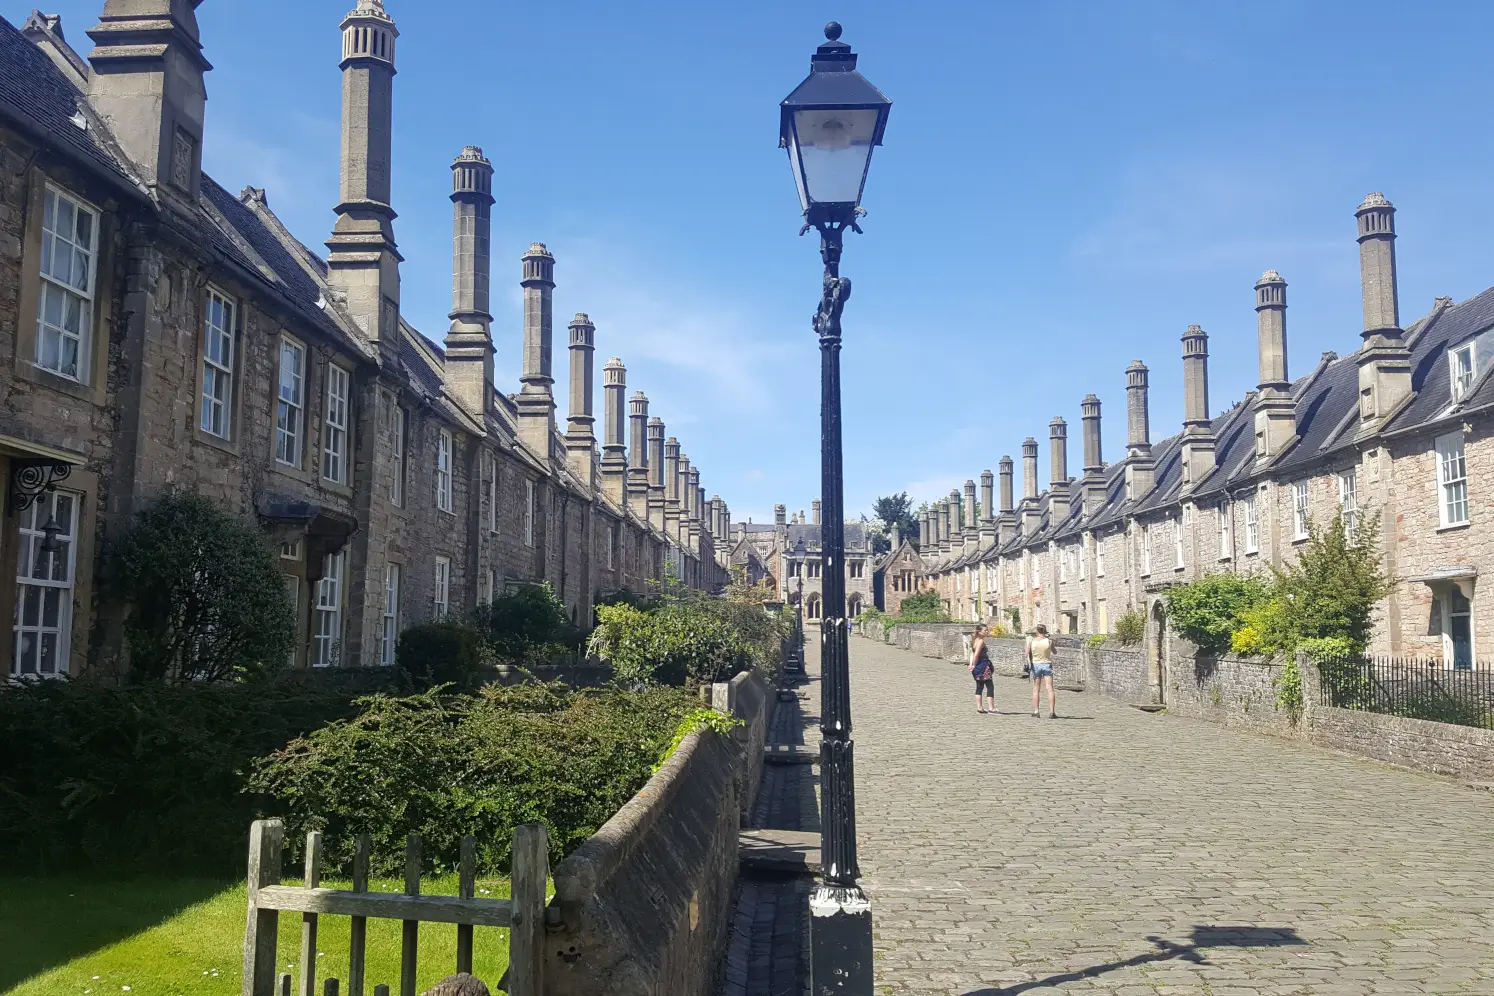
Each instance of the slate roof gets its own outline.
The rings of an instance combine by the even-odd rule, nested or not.
[[[797,547],[798,543],[802,540],[806,548],[818,548],[822,542],[820,525],[810,523],[798,524],[790,524],[786,525],[786,549],[791,551]],[[846,523],[844,527],[844,542],[846,550],[858,550],[867,548],[866,531],[860,523]]]

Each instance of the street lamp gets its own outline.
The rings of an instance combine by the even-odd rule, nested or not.
[[[816,49],[809,76],[781,103],[780,145],[787,149],[805,221],[801,234],[817,228],[824,271],[822,300],[813,320],[822,355],[822,517],[821,718],[822,878],[810,895],[810,972],[812,996],[843,994],[870,996],[873,990],[871,908],[860,886],[856,851],[853,751],[850,712],[847,623],[845,617],[844,515],[839,358],[842,308],[850,295],[851,282],[839,275],[843,230],[859,231],[860,202],[873,148],[881,143],[891,101],[856,71],[856,56],[840,38],[841,26],[833,21],[824,28],[827,41]]]

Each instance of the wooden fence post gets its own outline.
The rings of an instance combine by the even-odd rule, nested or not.
[[[459,894],[462,899],[475,899],[476,853],[476,837],[468,835],[461,840],[460,859],[460,885]],[[456,972],[471,974],[473,963],[473,942],[474,930],[471,924],[459,924],[457,930]]]
[[[543,996],[543,949],[545,941],[545,917],[546,883],[549,875],[547,834],[543,824],[533,823],[517,827],[514,837],[511,886],[512,920],[510,943],[509,996]]]
[[[348,996],[363,996],[366,962],[365,954],[366,942],[366,917],[353,916],[350,925],[350,958]],[[367,892],[371,859],[371,835],[364,833],[356,836],[351,888],[355,892]]]
[[[275,971],[279,911],[259,909],[257,901],[260,887],[279,884],[283,841],[283,823],[279,820],[257,820],[251,825],[249,843],[246,885],[248,898],[241,996],[274,996],[277,982]]]
[[[403,920],[402,926],[400,996],[417,996],[416,985],[419,920]],[[420,834],[412,833],[407,838],[405,869],[405,895],[419,895],[423,840]]]
[[[317,967],[317,947],[318,915],[314,913],[302,913],[301,954],[301,996],[316,996],[315,990]],[[304,883],[307,888],[319,887],[322,868],[323,848],[322,833],[313,831],[307,834],[304,861]]]

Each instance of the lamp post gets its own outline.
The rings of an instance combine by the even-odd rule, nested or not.
[[[853,751],[851,731],[845,585],[843,480],[839,359],[842,309],[850,294],[851,282],[839,275],[843,231],[848,227],[859,233],[860,202],[873,148],[881,143],[891,102],[856,70],[856,56],[840,38],[841,26],[833,21],[825,27],[826,40],[812,57],[810,74],[781,104],[780,145],[787,149],[805,221],[801,234],[818,229],[824,270],[822,300],[812,322],[820,342],[822,365],[822,514],[821,720],[822,876],[809,898],[811,996],[870,996],[873,990],[871,908],[860,886],[856,848]]]

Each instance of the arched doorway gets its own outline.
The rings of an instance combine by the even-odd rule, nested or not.
[[[1148,618],[1147,644],[1148,680],[1152,699],[1155,703],[1163,705],[1167,703],[1168,672],[1167,631],[1164,603],[1160,599],[1154,602]]]

